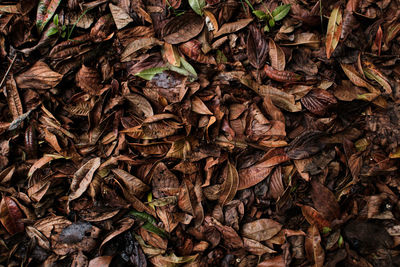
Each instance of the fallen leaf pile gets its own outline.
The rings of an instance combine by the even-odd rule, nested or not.
[[[0,5],[0,137],[0,265],[5,266],[257,266],[261,267],[308,266],[400,266],[400,171],[400,3],[396,0],[297,1],[293,0],[84,0],[3,1]]]

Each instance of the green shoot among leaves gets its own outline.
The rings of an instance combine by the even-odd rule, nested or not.
[[[263,30],[269,32],[271,27],[272,29],[275,25],[275,22],[281,20],[285,17],[286,17],[290,10],[291,6],[290,4],[285,4],[287,5],[282,5],[277,7],[276,9],[272,11],[272,13],[267,9],[268,14],[261,10],[253,10],[253,13],[259,20],[264,21],[268,21],[268,24],[266,23]]]

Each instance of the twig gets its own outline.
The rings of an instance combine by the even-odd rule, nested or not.
[[[3,85],[6,79],[6,78],[8,75],[16,59],[17,55],[18,54],[15,54],[13,59],[8,68],[0,84],[0,87],[1,89]]]

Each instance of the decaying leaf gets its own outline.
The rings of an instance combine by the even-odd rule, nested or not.
[[[332,11],[329,20],[327,28],[326,43],[326,54],[328,59],[330,58],[332,53],[335,49],[339,42],[340,36],[341,36],[342,26],[342,11],[340,7],[340,5],[337,5]]]
[[[46,89],[50,89],[56,86],[60,82],[64,75],[58,73],[51,70],[47,64],[41,61],[38,61],[30,68],[26,71],[16,76],[15,80],[19,88],[23,88]]]
[[[243,225],[242,232],[243,235],[248,238],[258,241],[263,241],[268,240],[278,233],[281,230],[282,226],[281,224],[273,220],[269,219],[260,219]]]
[[[314,225],[313,225],[308,229],[308,233],[305,242],[305,248],[307,257],[309,261],[313,263],[313,266],[317,267],[324,266],[325,254],[325,253],[322,246],[321,245],[321,237],[319,233],[318,228]]]
[[[177,44],[185,42],[198,35],[202,30],[204,26],[204,21],[202,17],[192,13],[188,12],[183,15],[174,18],[165,24],[162,30],[162,35],[164,40],[168,43],[173,44]]]
[[[234,198],[235,195],[239,184],[239,176],[237,171],[235,167],[228,161],[226,168],[226,178],[224,182],[221,187],[222,189],[220,195],[220,200],[221,206],[223,206]]]
[[[69,201],[71,201],[80,197],[86,190],[93,178],[93,176],[95,172],[100,166],[101,161],[100,158],[94,158],[90,160],[85,164],[75,173],[70,187],[71,191],[71,193],[69,196]]]

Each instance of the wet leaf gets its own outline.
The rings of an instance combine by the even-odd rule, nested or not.
[[[332,11],[329,20],[327,29],[326,42],[326,54],[328,59],[330,58],[337,45],[338,45],[341,34],[342,28],[342,11],[340,7],[340,5],[337,5]]]
[[[2,224],[9,234],[13,235],[17,233],[25,231],[24,230],[24,223],[20,221],[23,217],[23,215],[20,209],[13,199],[9,197],[3,196],[3,197],[0,203],[0,220]]]

